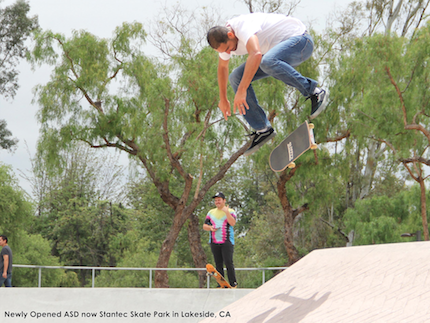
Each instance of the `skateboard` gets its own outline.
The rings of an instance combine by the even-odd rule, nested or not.
[[[314,125],[306,121],[302,124],[285,139],[272,151],[270,155],[269,162],[270,166],[273,171],[278,172],[282,171],[286,168],[294,168],[296,164],[293,162],[309,149],[317,149],[317,145],[315,142],[313,129]]]
[[[219,272],[215,269],[213,265],[209,264],[206,265],[207,274],[208,276],[212,276],[215,278],[217,282],[220,286],[220,288],[232,288],[231,286]]]

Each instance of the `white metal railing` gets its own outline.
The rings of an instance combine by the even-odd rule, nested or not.
[[[42,269],[58,269],[81,270],[92,270],[92,288],[96,287],[95,286],[95,270],[111,270],[142,271],[149,271],[149,288],[152,288],[152,277],[154,271],[205,271],[206,273],[206,268],[147,268],[149,267],[142,268],[138,268],[130,267],[132,268],[120,267],[102,267],[80,266],[52,266],[30,265],[25,265],[13,264],[13,267],[20,268],[31,268],[38,269],[38,287],[41,288]],[[262,284],[266,283],[265,282],[265,270],[283,270],[289,267],[262,267],[260,268],[235,268],[236,271],[262,271]],[[207,288],[211,287],[210,286],[209,275],[207,278]]]

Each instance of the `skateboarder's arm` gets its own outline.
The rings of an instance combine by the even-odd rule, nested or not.
[[[219,107],[223,114],[226,121],[228,118],[228,116],[231,116],[231,108],[230,103],[228,100],[227,94],[227,90],[229,71],[229,60],[224,60],[220,58],[219,57],[218,66],[218,81],[220,101],[219,102]]]
[[[259,67],[262,59],[262,55],[257,35],[254,35],[249,38],[246,45],[248,56],[245,67],[244,72],[235,97],[234,104],[234,112],[238,109],[241,114],[245,114],[246,112],[245,108],[249,109],[246,99],[247,90]]]

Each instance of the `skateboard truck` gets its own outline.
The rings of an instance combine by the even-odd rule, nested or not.
[[[313,123],[309,123],[308,126],[309,130],[309,134],[311,143],[310,148],[312,150],[314,150],[318,148],[318,146],[315,142],[313,128],[314,130],[314,125]],[[291,162],[287,167],[291,169],[296,167],[296,166],[295,162]]]

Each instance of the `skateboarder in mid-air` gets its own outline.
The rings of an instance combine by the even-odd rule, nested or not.
[[[210,210],[207,215],[203,227],[204,231],[209,231],[209,241],[214,258],[216,270],[224,277],[224,263],[227,269],[228,279],[230,284],[233,288],[237,287],[234,264],[233,263],[234,241],[234,232],[233,228],[236,223],[236,215],[233,209],[230,209],[226,204],[226,200],[225,195],[221,192],[217,192],[213,197],[216,208]]]
[[[231,114],[231,107],[227,97],[227,84],[229,80],[235,93],[233,112],[237,109],[254,130],[252,143],[244,155],[248,156],[256,151],[276,134],[263,110],[259,105],[251,84],[253,81],[271,76],[299,90],[303,96],[311,99],[311,120],[319,115],[325,108],[327,104],[327,92],[317,86],[317,82],[300,74],[294,69],[311,56],[314,46],[313,41],[304,24],[298,19],[280,14],[268,13],[251,13],[230,19],[225,26],[214,26],[207,33],[208,44],[219,53],[218,66],[218,80],[220,96],[219,107],[226,120]],[[232,55],[245,55],[248,54],[246,62],[237,68],[229,75],[229,60]]]

